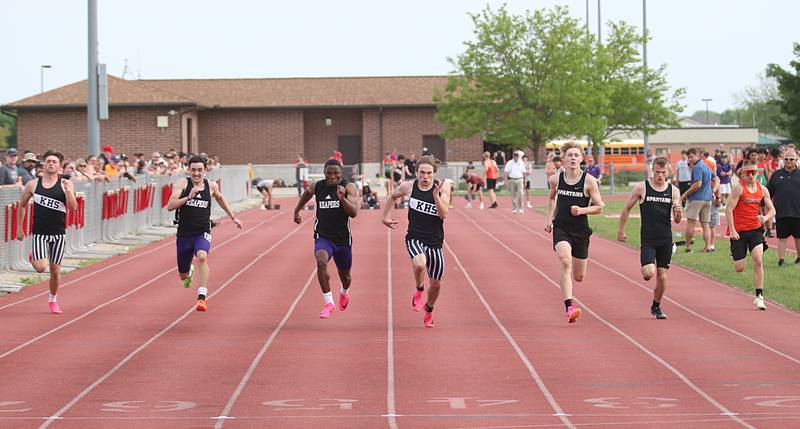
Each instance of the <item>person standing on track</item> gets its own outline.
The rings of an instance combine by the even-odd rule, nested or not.
[[[764,279],[763,260],[763,252],[768,248],[765,237],[764,225],[775,216],[775,209],[770,198],[769,191],[757,180],[758,170],[757,161],[747,160],[742,167],[743,179],[732,191],[730,201],[726,209],[726,218],[731,230],[730,235],[731,254],[733,259],[736,272],[743,272],[745,265],[748,249],[753,259],[755,298],[753,302],[755,306],[761,310],[766,310],[763,294]],[[762,203],[766,208],[766,215],[761,214]]]
[[[391,207],[394,201],[410,195],[408,214],[408,228],[406,236],[406,247],[411,258],[416,286],[416,290],[412,298],[412,310],[421,311],[424,294],[424,278],[426,271],[430,281],[430,287],[425,305],[424,327],[434,327],[433,314],[434,306],[439,294],[445,267],[443,249],[444,232],[443,223],[448,214],[451,188],[449,180],[435,180],[434,176],[437,170],[437,162],[433,156],[423,156],[417,162],[417,180],[404,182],[387,197],[382,220],[383,224],[392,229],[396,228],[397,222],[390,217]]]
[[[198,264],[198,296],[196,304],[196,311],[207,311],[208,307],[206,300],[208,293],[207,287],[209,276],[208,258],[211,245],[211,198],[213,197],[240,230],[243,224],[228,205],[221,192],[216,182],[205,179],[207,160],[199,156],[194,156],[188,160],[188,171],[189,177],[176,183],[171,197],[167,205],[169,211],[176,210],[177,232],[176,245],[177,261],[179,276],[186,288],[191,287],[195,267],[193,261]]]
[[[644,280],[648,281],[656,274],[656,284],[650,313],[658,319],[666,319],[660,304],[667,285],[667,275],[673,251],[671,220],[671,213],[676,224],[681,224],[682,210],[679,190],[667,181],[669,161],[663,157],[658,157],[653,162],[652,169],[653,177],[635,185],[633,190],[621,214],[617,234],[619,242],[627,242],[627,237],[624,228],[634,204],[639,203],[641,218],[640,234],[641,238],[640,257],[641,269]]]
[[[497,208],[497,200],[495,190],[499,174],[499,169],[497,163],[491,158],[491,154],[487,151],[483,153],[484,177],[486,187],[491,204],[488,208]]]
[[[568,322],[573,324],[581,314],[581,310],[573,304],[573,288],[572,279],[582,283],[586,272],[590,237],[592,233],[587,216],[602,213],[603,205],[596,179],[580,169],[580,165],[583,155],[581,147],[576,142],[567,142],[561,147],[564,163],[564,171],[552,176],[549,180],[550,189],[545,230],[553,234],[553,247],[561,262],[560,284],[563,294]]]
[[[784,166],[773,173],[768,184],[768,188],[776,206],[776,225],[778,241],[778,251],[779,257],[778,266],[783,266],[786,252],[787,241],[790,236],[794,238],[796,252],[800,250],[800,174],[797,167],[797,151],[790,147],[785,153],[783,158]],[[800,264],[800,255],[797,255],[794,264]]]
[[[77,210],[78,206],[73,183],[59,176],[59,169],[63,159],[63,154],[53,151],[48,151],[43,156],[43,173],[41,177],[30,181],[24,186],[17,216],[17,225],[23,225],[23,220],[29,201],[33,199],[32,251],[29,258],[35,270],[41,274],[49,266],[50,271],[48,304],[51,313],[58,314],[62,312],[57,301],[57,296],[60,280],[60,267],[66,244],[66,210]],[[24,237],[23,227],[18,227],[16,239],[22,241]]]
[[[323,295],[323,308],[318,317],[328,319],[336,308],[330,286],[330,276],[327,270],[328,261],[333,257],[342,285],[340,291],[339,310],[344,312],[349,303],[349,289],[351,284],[352,248],[352,237],[350,229],[350,218],[356,217],[359,204],[358,193],[355,185],[342,179],[342,166],[336,159],[330,159],[324,165],[325,180],[318,181],[310,184],[296,206],[294,212],[294,222],[298,224],[302,222],[300,211],[312,197],[316,199],[316,219],[314,231],[314,255],[317,266],[317,275]]]

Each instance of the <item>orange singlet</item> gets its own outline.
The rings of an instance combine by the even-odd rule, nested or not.
[[[499,171],[497,166],[493,160],[489,159],[484,161],[484,166],[486,173],[487,179],[498,179],[499,175]]]
[[[746,184],[742,181],[743,191],[739,198],[736,206],[733,210],[735,228],[737,232],[754,230],[762,227],[757,220],[760,213],[761,203],[764,198],[764,194],[760,183],[755,182],[757,189],[755,192],[751,192],[748,188]]]

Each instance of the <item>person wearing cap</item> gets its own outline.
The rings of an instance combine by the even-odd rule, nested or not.
[[[112,146],[110,145],[104,145],[102,148],[102,153],[98,156],[103,160],[104,164],[108,164],[110,160],[113,155],[114,150]]]
[[[0,168],[0,186],[17,186],[21,183],[17,165],[18,154],[16,148],[9,148],[6,153],[5,157],[5,161]]]
[[[39,162],[35,153],[28,151],[25,152],[22,159],[22,164],[18,168],[18,174],[21,178],[22,185],[25,185],[36,177],[35,173],[37,162]]]
[[[527,166],[521,159],[522,151],[513,151],[512,160],[507,162],[504,168],[504,177],[512,197],[512,213],[518,214],[523,214],[524,179],[527,172]]]
[[[104,172],[108,177],[112,178],[119,174],[119,163],[121,159],[119,155],[114,155],[110,157],[108,164],[107,162],[104,167]]]

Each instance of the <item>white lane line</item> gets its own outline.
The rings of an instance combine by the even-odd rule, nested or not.
[[[393,305],[393,289],[392,274],[391,229],[387,229],[387,290],[388,294],[387,305],[387,411],[386,415],[390,429],[398,429],[396,404],[395,399],[395,371],[394,354]]]
[[[158,246],[144,252],[142,252],[128,258],[123,259],[92,272],[80,277],[65,282],[59,285],[59,289],[61,289],[72,284],[77,283],[85,279],[113,268],[120,265],[131,261],[140,257],[154,252],[168,246],[174,245],[174,241],[169,242]],[[49,294],[49,290],[33,295],[30,297],[13,302],[0,307],[1,310],[29,301],[40,297]],[[257,225],[271,221],[282,213],[280,213],[265,220]],[[164,237],[167,238],[175,238],[173,237]]]
[[[704,316],[692,310],[674,299],[665,296],[664,299],[687,312],[717,327],[735,335],[767,350],[794,363],[800,364],[800,360],[794,357],[775,349],[768,345],[752,338],[732,328],[726,326]],[[589,261],[598,266],[623,278],[638,287],[650,292],[652,291],[647,285],[636,281],[621,273],[589,257]],[[539,236],[543,239],[547,240],[549,238],[510,217],[506,215],[500,214],[530,232]]]
[[[272,332],[264,344],[251,363],[248,369],[218,417],[216,418],[215,429],[223,428],[224,421],[235,418],[229,415],[238,398],[241,394],[266,352],[273,343],[275,339],[286,323],[316,275],[317,269],[315,268],[309,276],[303,287],[292,303],[284,316]]]
[[[153,336],[135,350],[129,354],[119,362],[106,373],[78,394],[63,407],[51,416],[51,418],[38,428],[43,429],[47,427],[56,419],[59,418],[104,381],[110,377],[147,347],[169,331],[195,311],[194,306],[169,325]],[[276,242],[269,248],[257,256],[248,264],[234,275],[214,292],[207,297],[209,300],[215,296],[223,290],[232,282],[248,269],[257,263],[260,259],[286,240],[301,228],[310,221],[306,221],[285,235],[283,238]]]
[[[445,246],[453,257],[456,263],[463,273],[469,284],[497,326],[506,338],[528,370],[541,392],[547,400],[553,410],[566,427],[575,429],[575,425],[569,420],[567,412],[565,413],[545,384],[538,372],[509,331],[501,322],[477,287],[469,274],[449,244],[445,242]]]
[[[133,294],[163,277],[175,271],[175,268],[170,268],[138,286],[122,295],[98,305],[80,315],[64,323],[53,328],[48,331],[29,340],[1,354],[0,353],[0,360],[34,343],[39,340],[65,328],[81,320],[107,306],[125,298]],[[235,239],[259,227],[272,219],[268,219],[247,230],[239,233],[237,235],[226,240],[213,248],[217,249],[231,242]]]
[[[712,397],[693,382],[681,372],[670,364],[665,360],[648,349],[643,345],[611,323],[607,321],[585,304],[576,298],[576,301],[580,302],[584,309],[591,314],[597,319],[620,335],[671,372],[699,395],[723,413],[731,413],[731,411]],[[465,215],[462,214],[465,218],[488,236],[499,244],[509,252],[515,255],[529,267],[545,279],[556,288],[560,290],[560,285],[545,273],[534,266],[518,253],[509,247],[487,231],[477,223]],[[744,427],[750,429],[755,429],[755,428],[737,416],[731,414],[729,417]]]

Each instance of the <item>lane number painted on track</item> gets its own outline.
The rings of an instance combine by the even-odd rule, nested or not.
[[[262,404],[271,408],[276,411],[287,411],[337,409],[341,411],[353,410],[353,405],[359,401],[355,399],[345,399],[337,398],[333,399],[325,398],[316,400],[298,399],[289,399],[265,401]]]
[[[0,401],[0,413],[18,413],[32,411],[32,408],[19,408],[17,407],[27,402],[25,401]],[[16,408],[10,408],[14,406]]]
[[[759,401],[754,404],[763,407],[771,407],[794,408],[800,408],[800,396],[748,396],[743,399],[747,401]]]
[[[632,398],[612,397],[585,398],[584,402],[588,403],[597,408],[616,409],[628,409],[633,408],[656,409],[676,407],[678,399],[665,397],[658,397],[641,396]]]
[[[188,401],[158,401],[154,402],[148,401],[118,401],[103,404],[101,411],[110,412],[135,412],[139,411],[156,412],[171,412],[187,410],[196,407],[196,403]]]
[[[427,403],[444,403],[448,404],[450,409],[466,409],[470,408],[470,404],[473,403],[479,407],[489,407],[510,404],[518,403],[520,400],[512,399],[479,399],[468,397],[436,397],[428,400]]]

